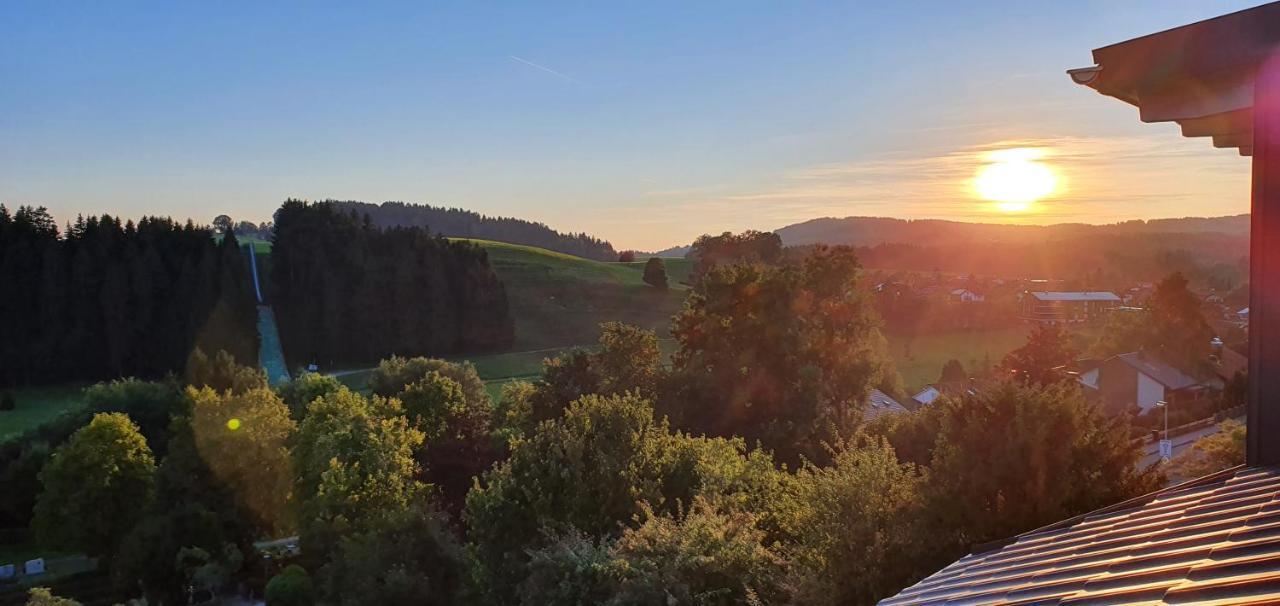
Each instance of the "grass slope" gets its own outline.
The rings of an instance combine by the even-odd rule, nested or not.
[[[54,419],[64,412],[76,410],[84,406],[83,385],[61,385],[57,386],[30,388],[13,390],[16,404],[15,411],[0,411],[0,442],[14,438],[29,430],[36,428]]]
[[[487,250],[491,266],[504,283],[516,329],[515,351],[527,351],[596,343],[600,322],[621,321],[655,330],[661,338],[668,336],[670,319],[681,307],[688,289],[679,283],[664,292],[642,282],[643,263],[604,263],[535,247],[482,240],[469,240]],[[667,270],[676,273],[682,260],[674,260]]]
[[[986,358],[992,364],[998,364],[1007,353],[1024,344],[1030,331],[1028,326],[1021,325],[998,329],[981,331],[962,331],[912,336],[890,333],[886,334],[892,355],[908,391],[914,391],[938,379],[943,365],[950,359],[957,359],[968,369],[977,368]]]

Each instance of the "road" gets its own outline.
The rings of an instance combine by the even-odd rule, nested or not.
[[[1220,430],[1217,423],[1195,431],[1173,437],[1173,455],[1176,456],[1190,447],[1199,438],[1214,434]],[[1139,469],[1145,469],[1159,462],[1158,442],[1153,442],[1144,447],[1144,453],[1139,462]],[[1241,416],[1234,419],[1243,424],[1247,421],[1245,416]]]

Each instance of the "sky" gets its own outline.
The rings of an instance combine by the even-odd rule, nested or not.
[[[1174,124],[1141,124],[1135,108],[1071,83],[1064,70],[1091,65],[1091,49],[1258,4],[1225,0],[773,2],[341,2],[15,2],[0,3],[0,204],[47,206],[62,223],[80,214],[165,215],[208,223],[217,213],[262,222],[287,198],[417,202],[541,221],[560,231],[588,232],[624,248],[654,250],[687,243],[702,233],[776,228],[821,216],[883,216],[1022,223],[1107,222],[1129,219],[1247,213],[1249,160],[1200,139],[1183,139]],[[992,149],[1038,147],[1059,179],[1055,191],[1026,212],[1010,213],[976,197],[970,184]]]

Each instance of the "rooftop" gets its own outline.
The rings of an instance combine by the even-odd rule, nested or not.
[[[974,552],[880,604],[887,606],[914,604],[1161,604],[1190,602],[1220,604],[1280,604],[1280,467],[1253,467],[1228,470],[1030,532]]]
[[[1120,359],[1140,372],[1155,380],[1168,389],[1175,390],[1191,387],[1199,383],[1198,381],[1166,363],[1140,351],[1115,355],[1115,358]]]
[[[1241,155],[1253,155],[1253,129],[1254,73],[1280,43],[1280,3],[1270,3],[1252,8],[1099,48],[1093,51],[1094,66],[1067,71],[1074,81],[1138,107],[1143,122],[1177,121],[1186,137],[1211,137],[1214,147],[1238,148]]]
[[[1088,291],[1068,292],[1046,291],[1038,291],[1029,293],[1040,301],[1119,301],[1122,299],[1113,293],[1104,291]]]

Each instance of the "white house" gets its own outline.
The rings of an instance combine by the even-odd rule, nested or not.
[[[1138,351],[1113,356],[1103,361],[1095,368],[1081,374],[1080,381],[1087,386],[1096,388],[1105,406],[1116,413],[1138,407],[1143,413],[1152,410],[1159,401],[1174,403],[1197,400],[1205,395],[1208,385],[1186,374],[1174,367],[1146,353]]]
[[[981,302],[985,301],[985,296],[979,293],[974,292],[968,289],[961,288],[950,291],[950,296],[953,301],[966,302]]]

